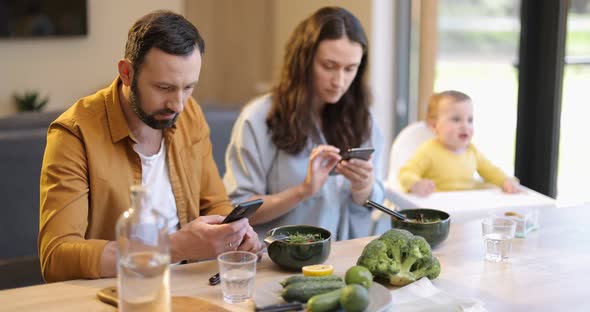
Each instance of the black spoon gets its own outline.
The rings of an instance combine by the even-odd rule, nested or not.
[[[384,206],[370,200],[367,200],[365,204],[366,207],[377,209],[395,218],[404,222],[408,222],[408,218],[404,215],[394,210],[388,208]]]

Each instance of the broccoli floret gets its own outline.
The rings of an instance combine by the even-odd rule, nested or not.
[[[411,271],[417,280],[423,277],[428,277],[429,279],[433,279],[437,277],[440,273],[441,269],[439,260],[435,256],[417,261],[415,265],[416,269]]]
[[[387,279],[390,284],[397,286],[403,286],[415,281],[420,278],[425,276],[432,279],[436,278],[440,272],[440,264],[437,258],[432,255],[430,246],[423,237],[413,235],[406,230],[392,229],[385,233],[380,237],[372,241],[366,246],[357,262],[358,265],[367,267],[376,278]]]
[[[393,249],[399,249],[401,256],[400,260],[401,262],[400,270],[397,274],[389,276],[389,282],[393,285],[405,285],[420,279],[414,274],[414,270],[417,264],[432,257],[430,246],[423,237],[418,236],[414,236],[410,234],[404,244],[394,245],[390,247]]]
[[[388,247],[389,252],[395,261],[401,264],[403,260],[402,252],[408,249],[408,243],[410,239],[413,235],[409,231],[405,230],[397,230],[395,231],[388,231],[381,236],[378,240],[385,242]]]
[[[399,262],[395,261],[388,253],[390,248],[389,248],[388,244],[380,240],[374,240],[365,246],[363,253],[356,264],[366,267],[369,271],[374,272],[373,276],[379,279],[385,279],[392,275],[399,273]]]

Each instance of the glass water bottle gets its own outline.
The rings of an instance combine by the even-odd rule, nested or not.
[[[131,189],[131,207],[120,216],[117,225],[118,257],[118,272],[117,276],[119,305],[119,311],[123,312],[134,311],[171,311],[171,301],[169,283],[169,274],[170,260],[167,221],[162,215],[155,210],[150,200],[148,191],[140,185],[133,185]]]

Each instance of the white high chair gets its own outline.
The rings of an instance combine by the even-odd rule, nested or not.
[[[426,141],[435,137],[434,131],[422,120],[411,124],[404,128],[395,139],[391,147],[389,167],[387,179],[384,183],[386,198],[384,205],[392,209],[396,206],[407,208],[429,207],[446,211],[453,214],[453,222],[467,221],[487,215],[491,209],[505,207],[515,208],[520,207],[556,207],[555,200],[521,185],[522,191],[516,194],[505,194],[498,188],[493,188],[482,190],[472,190],[434,193],[427,197],[420,197],[410,194],[406,194],[398,182],[398,174],[400,169],[414,153],[419,146]],[[369,234],[375,236],[376,225],[380,218],[388,216],[378,210],[374,210],[371,215],[372,223]]]
[[[400,169],[410,158],[415,152],[418,147],[426,141],[435,137],[435,134],[429,126],[423,121],[419,121],[411,124],[404,128],[395,139],[392,145],[390,152],[389,170],[385,185],[387,192],[394,191],[401,192],[403,191],[398,181],[398,174]]]
[[[411,124],[406,127],[398,134],[393,143],[390,152],[390,158],[387,179],[384,183],[386,194],[386,198],[384,205],[390,208],[394,208],[396,204],[399,205],[406,201],[398,194],[403,193],[397,177],[400,169],[414,153],[419,146],[426,141],[435,137],[435,134],[425,121],[419,121]],[[372,223],[370,235],[375,235],[375,228],[377,223],[385,214],[378,210],[374,210],[371,215]]]

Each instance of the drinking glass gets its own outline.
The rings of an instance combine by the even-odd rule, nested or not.
[[[512,219],[497,217],[490,217],[482,220],[482,229],[485,251],[485,260],[492,262],[503,262],[508,261],[512,243],[515,236],[516,222]]]
[[[228,303],[238,303],[243,302],[251,298],[253,294],[256,270],[257,255],[253,253],[242,251],[230,251],[218,255],[219,271],[220,275],[222,292],[224,301]]]

